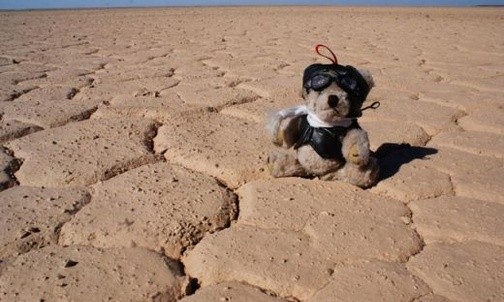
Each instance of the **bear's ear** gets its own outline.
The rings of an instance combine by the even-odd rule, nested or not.
[[[367,83],[370,89],[373,87],[374,87],[374,81],[372,76],[369,70],[365,69],[358,69],[358,71],[362,76]]]

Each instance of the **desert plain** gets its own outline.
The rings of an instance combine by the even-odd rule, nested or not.
[[[258,7],[164,8],[0,12],[0,168],[0,301],[6,301],[345,301],[504,301],[504,9],[495,8]],[[302,71],[313,62],[328,62],[314,53],[313,48],[319,42],[334,49],[340,63],[370,70],[376,83],[366,104],[379,100],[380,108],[365,111],[359,123],[367,130],[382,172],[378,185],[366,190],[341,182],[296,178],[275,179],[269,176],[266,161],[272,145],[265,127],[268,115],[276,110],[300,104]]]

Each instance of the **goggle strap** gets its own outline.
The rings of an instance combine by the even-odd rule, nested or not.
[[[315,46],[315,50],[317,54],[330,60],[333,64],[337,65],[338,63],[336,56],[332,50],[328,47],[322,44],[318,44]],[[321,48],[322,47],[328,50],[332,56],[332,58],[323,54],[321,54],[319,49]]]
[[[363,111],[369,109],[376,109],[380,107],[380,102],[378,101],[373,102],[371,105],[370,105],[363,108],[360,110]]]

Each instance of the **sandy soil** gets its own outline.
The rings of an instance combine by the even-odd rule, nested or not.
[[[504,9],[275,7],[271,8],[202,8],[0,12],[0,163],[3,171],[0,176],[0,301],[128,301],[504,301],[504,151]],[[325,43],[337,53],[340,63],[370,69],[377,84],[367,100],[382,102],[379,109],[366,111],[359,123],[367,129],[382,170],[381,181],[374,187],[365,191],[344,183],[295,178],[271,179],[264,163],[271,145],[264,127],[268,111],[299,104],[302,69],[321,58],[313,53],[314,44]]]

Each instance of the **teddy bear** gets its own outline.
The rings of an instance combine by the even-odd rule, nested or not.
[[[374,83],[373,79],[369,71],[348,66],[339,65],[333,52],[326,45],[317,45],[316,50],[318,54],[331,60],[332,64],[322,64],[318,63],[310,65],[304,70],[303,76],[302,97],[304,101],[304,105],[284,109],[277,112],[268,123],[274,146],[268,157],[268,164],[270,172],[273,177],[317,177],[323,180],[342,180],[363,188],[371,187],[377,182],[379,170],[376,158],[371,156],[367,132],[359,126],[357,119],[362,115],[363,110],[379,106],[378,101],[365,108],[361,108]],[[334,56],[331,58],[320,53],[320,47],[325,47]]]

